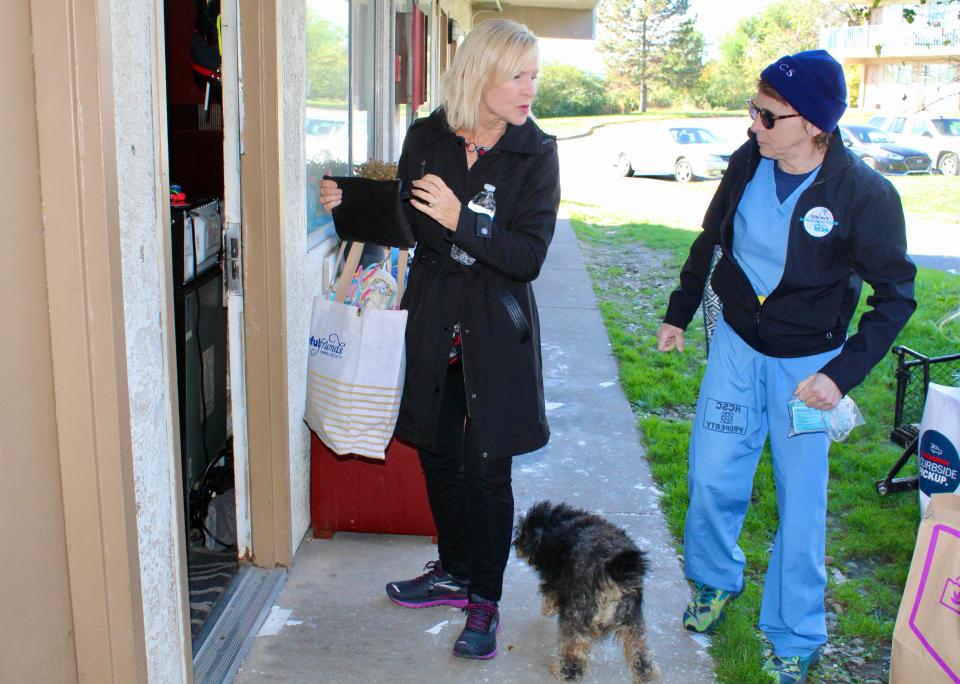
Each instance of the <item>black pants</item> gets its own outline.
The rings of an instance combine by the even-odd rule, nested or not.
[[[438,551],[443,568],[457,577],[469,580],[470,591],[488,600],[499,601],[502,593],[503,575],[509,555],[513,525],[514,505],[511,474],[512,458],[489,459],[481,457],[470,420],[466,413],[466,401],[462,367],[458,364],[449,369],[443,393],[437,437],[433,451],[419,450],[420,461],[425,477],[429,501],[438,532]]]

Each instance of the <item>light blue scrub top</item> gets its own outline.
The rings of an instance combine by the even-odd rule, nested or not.
[[[761,302],[774,290],[781,280],[784,271],[791,217],[800,196],[813,183],[819,168],[813,170],[803,182],[781,203],[778,198],[774,173],[776,161],[763,157],[754,176],[748,184],[740,201],[735,215],[734,226],[733,255],[746,274]]]

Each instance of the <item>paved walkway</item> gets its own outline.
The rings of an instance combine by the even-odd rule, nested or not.
[[[461,612],[447,607],[414,610],[397,607],[384,596],[383,587],[388,580],[418,575],[424,563],[435,558],[436,550],[428,538],[339,533],[331,540],[308,540],[300,547],[286,585],[275,603],[273,627],[257,638],[235,681],[244,684],[352,683],[483,682],[536,684],[554,681],[547,668],[556,651],[556,621],[540,615],[536,576],[526,564],[510,556],[501,606],[503,624],[497,658],[487,662],[464,661],[449,654],[464,621]],[[650,555],[652,568],[645,589],[645,611],[649,641],[667,684],[691,684],[713,681],[711,662],[702,645],[681,628],[679,617],[690,594],[658,503],[658,491],[653,484],[630,407],[618,383],[618,373],[582,257],[568,221],[560,220],[545,268],[536,286],[542,329],[546,399],[553,438],[546,448],[514,460],[514,489],[518,512],[543,499],[563,500],[601,514],[625,528]],[[585,683],[630,682],[619,646],[609,639],[595,646]]]

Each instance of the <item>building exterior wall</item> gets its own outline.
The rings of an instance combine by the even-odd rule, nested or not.
[[[172,333],[169,234],[169,214],[164,211],[162,164],[166,134],[161,113],[165,108],[164,84],[157,74],[163,74],[162,3],[111,1],[111,46],[114,73],[112,92],[103,94],[114,99],[120,236],[123,282],[125,335],[131,441],[134,475],[147,668],[151,683],[187,681],[190,628],[184,618],[187,593],[183,581],[185,542],[181,533],[182,511],[178,441],[173,410],[176,394]]]
[[[821,31],[819,44],[846,65],[862,65],[864,76],[857,105],[864,109],[898,111],[955,111],[960,109],[960,25],[955,12],[943,11],[943,3],[932,3],[915,7],[917,14],[913,24],[903,19],[903,5],[890,5],[877,8],[872,12],[869,25],[830,28]]]
[[[13,334],[0,336],[0,518],[0,542],[7,553],[0,602],[0,681],[115,681],[191,682],[191,668],[175,394],[167,185],[162,1],[76,0],[58,4],[32,3],[5,3],[0,11],[0,57],[4,66],[0,86],[11,104],[0,113],[0,180],[10,196],[0,269],[3,293],[0,315]],[[282,235],[279,269],[272,259],[265,270],[282,285],[280,343],[286,355],[284,397],[284,419],[270,424],[289,444],[289,471],[259,499],[282,503],[274,524],[285,533],[266,556],[286,563],[309,527],[309,434],[302,422],[310,305],[328,275],[333,242],[307,249],[305,223],[304,132],[304,0],[276,0],[260,55],[250,49],[245,57],[268,69],[251,73],[250,90],[270,79],[259,114],[279,112],[279,142],[268,134],[264,158],[279,154],[279,173],[267,172],[258,189],[279,207],[279,222],[271,207],[259,214]],[[466,31],[470,28],[472,5],[467,0],[435,0]],[[249,112],[252,132],[275,129],[276,120]],[[42,45],[32,40],[49,34],[58,37]],[[248,37],[262,27],[250,20]]]
[[[922,110],[948,112],[960,111],[960,67],[947,62],[924,62],[899,60],[878,60],[865,63],[865,87],[861,88],[859,106],[865,109],[909,112]]]
[[[0,514],[0,546],[3,550],[3,579],[0,590],[0,682],[73,682],[77,675],[60,474],[48,308],[38,153],[38,135],[29,3],[10,3],[0,9],[0,88],[8,104],[0,110],[0,183],[10,199],[4,213],[4,245],[0,253],[0,313],[5,333],[0,336]]]

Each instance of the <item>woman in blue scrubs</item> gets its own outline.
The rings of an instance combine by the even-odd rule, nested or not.
[[[881,360],[915,308],[913,296],[914,264],[907,258],[903,211],[894,187],[845,148],[835,128],[847,105],[843,68],[825,51],[813,50],[782,57],[762,71],[756,96],[747,102],[752,122],[748,141],[734,155],[704,218],[703,231],[693,245],[657,336],[658,351],[684,350],[684,331],[699,306],[715,245],[723,249],[710,283],[722,302],[722,315],[714,332],[691,435],[688,478],[690,502],[685,527],[685,573],[694,585],[694,596],[683,616],[684,626],[696,632],[710,631],[721,617],[725,606],[743,590],[745,557],[737,543],[751,494],[754,474],[766,439],[770,439],[780,520],[765,579],[759,624],[774,650],[762,668],[776,684],[803,682],[827,640],[824,605],[826,578],[824,559],[829,440],[823,432],[789,436],[788,402],[795,397],[815,409],[831,409]],[[873,287],[870,306],[852,337],[846,335],[864,280]]]

